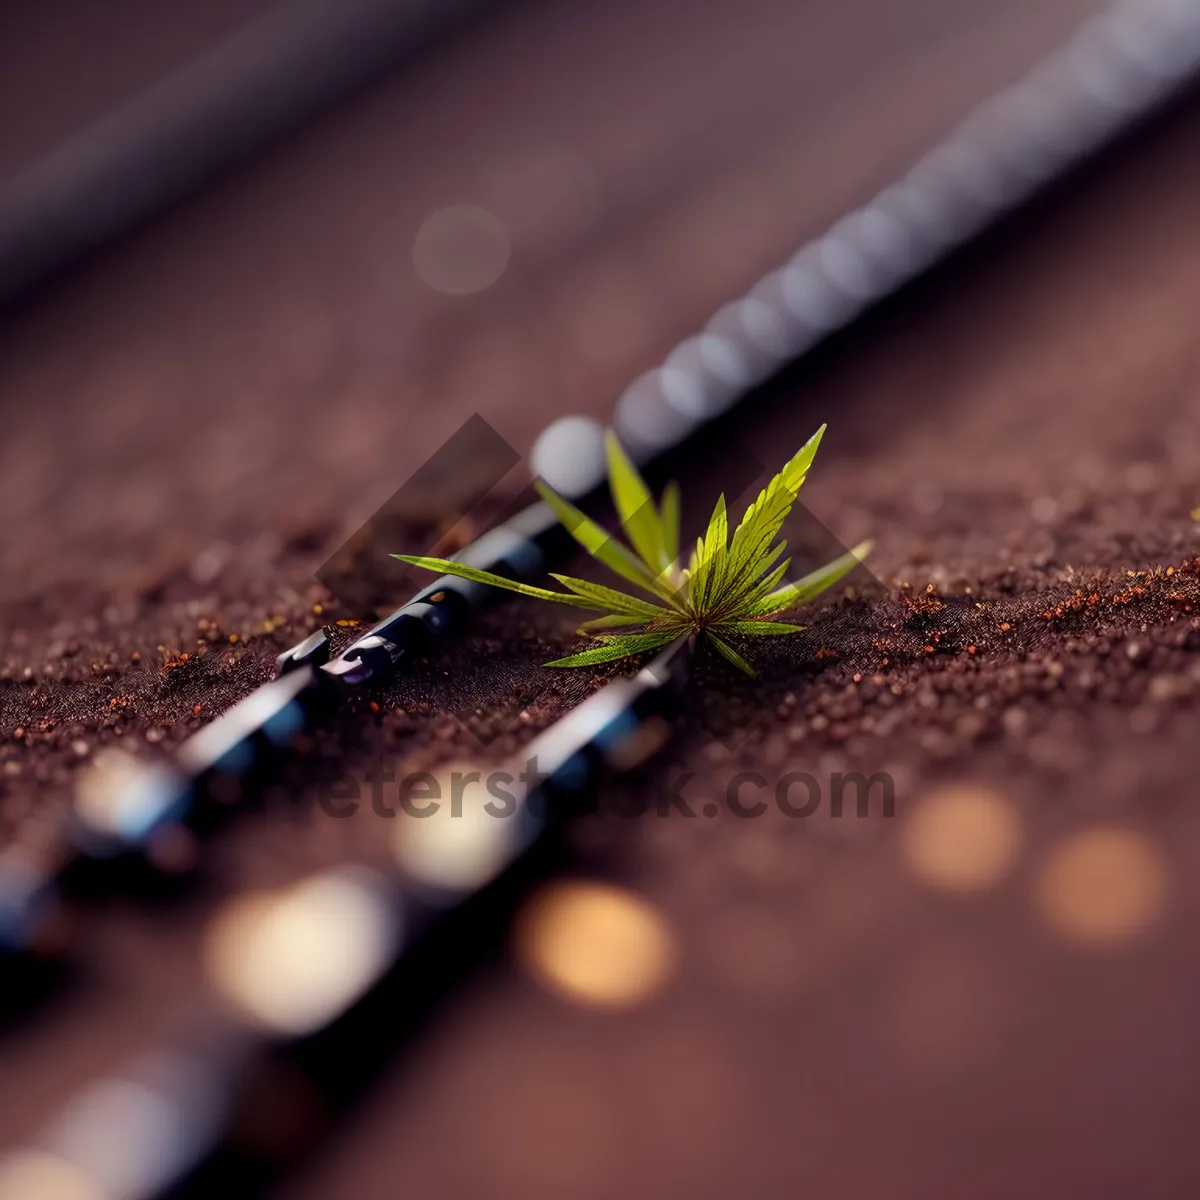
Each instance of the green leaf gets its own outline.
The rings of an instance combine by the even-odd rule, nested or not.
[[[673,481],[666,485],[662,497],[660,515],[660,524],[662,535],[663,554],[668,567],[674,564],[679,556],[680,528],[680,492],[677,484]]]
[[[645,624],[644,618],[623,614],[612,614],[585,622],[578,627],[579,634],[596,635],[598,631]]]
[[[657,507],[642,477],[611,431],[606,439],[610,483],[617,512],[632,544],[625,544],[539,480],[536,486],[544,501],[583,548],[654,601],[573,576],[551,574],[568,592],[552,592],[454,560],[395,554],[397,560],[527,596],[600,612],[597,618],[583,622],[579,630],[601,644],[545,665],[569,667],[596,665],[655,650],[697,633],[707,636],[717,653],[752,678],[755,670],[724,637],[767,637],[798,633],[805,627],[766,619],[829,588],[857,565],[871,547],[866,542],[794,583],[782,584],[791,561],[785,555],[787,543],[777,538],[811,464],[824,431],[823,425],[760,493],[731,535],[724,496],[718,497],[703,537],[698,538],[685,570],[679,560],[680,498],[676,484],[668,484]]]
[[[676,598],[672,589],[630,551],[572,504],[558,495],[542,481],[538,480],[535,485],[539,493],[567,530],[585,550],[616,573],[644,590],[677,606]]]
[[[754,603],[746,612],[745,616],[763,616],[770,615],[803,602],[825,591],[856,567],[872,549],[872,542],[864,541],[836,559],[796,581],[776,590]]]
[[[583,608],[604,610],[607,606],[574,594],[564,594],[522,583],[452,560],[421,556],[394,554],[391,557],[410,564],[442,574],[447,574],[528,596]]]
[[[744,614],[758,601],[777,588],[786,573],[791,561],[789,557],[743,592],[739,597],[737,605],[731,605],[734,616]]]
[[[708,631],[707,638],[719,653],[740,670],[752,678],[756,678],[756,673],[747,661],[739,655],[736,651],[720,638]]]
[[[826,428],[823,424],[805,445],[765,487],[755,502],[750,505],[734,533],[730,550],[729,579],[738,582],[758,572],[753,569],[778,534],[803,484]]]
[[[754,567],[752,575],[753,579],[761,579],[763,573],[773,566],[787,549],[787,542],[781,540],[760,556]],[[757,586],[756,582],[751,586]]]
[[[710,598],[716,597],[727,551],[728,529],[725,499],[722,493],[718,498],[705,535],[698,543],[697,550],[690,575],[689,598],[695,611],[710,608]]]
[[[745,636],[767,636],[796,633],[803,631],[806,627],[774,621],[763,621],[745,620],[728,622],[721,628]]]
[[[593,602],[593,607],[637,617],[643,620],[654,620],[675,615],[674,610],[657,605],[595,583],[556,573],[550,573],[552,577],[578,595]]]
[[[659,515],[650,491],[624,450],[614,431],[610,430],[606,434],[606,447],[610,489],[621,525],[633,546],[647,565],[656,573],[666,570],[670,563],[664,556],[662,531]]]
[[[684,634],[682,629],[606,638],[603,645],[543,665],[550,667],[571,667],[592,665],[637,655],[648,650],[656,649],[676,640]]]
[[[727,578],[721,594],[710,607],[711,617],[717,620],[736,619],[745,614],[749,606],[770,592],[783,578],[789,560],[769,571],[765,577],[761,577],[763,571],[768,571],[786,548],[786,542],[780,542],[764,557],[752,572],[747,572],[740,580]]]

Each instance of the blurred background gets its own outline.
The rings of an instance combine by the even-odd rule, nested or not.
[[[23,856],[54,858],[78,777],[106,746],[164,753],[270,676],[276,654],[322,626],[345,639],[359,619],[316,582],[313,572],[475,412],[527,459],[541,429],[567,413],[608,421],[625,389],[777,266],[905,174],[981,104],[1057,55],[1030,127],[1051,146],[1136,117],[1114,143],[757,391],[721,428],[772,470],[824,420],[831,424],[806,504],[845,545],[871,535],[886,598],[862,647],[871,668],[786,663],[733,714],[742,737],[731,750],[686,724],[663,769],[693,772],[698,804],[739,770],[888,771],[896,782],[896,820],[584,819],[572,833],[571,866],[520,902],[513,926],[479,937],[484,964],[409,1035],[407,1008],[369,1028],[383,1076],[361,1105],[314,1095],[294,1066],[267,1073],[232,1141],[248,1159],[315,1149],[269,1186],[285,1197],[391,1197],[404,1187],[460,1196],[762,1195],[1193,1196],[1200,1177],[1190,1131],[1200,1111],[1192,1027],[1200,977],[1188,930],[1200,909],[1192,704],[1200,686],[1197,596],[1200,105],[1185,82],[1144,113],[1120,73],[1090,73],[1087,29],[1165,81],[1195,52],[1194,3],[1123,4],[1120,25],[1088,26],[1106,7],[1090,0],[596,1],[586,6],[525,0],[181,0],[168,8],[135,0],[8,0],[0,25],[0,838]],[[221,946],[244,898],[274,895],[319,868],[387,861],[392,831],[371,815],[330,822],[305,781],[203,848],[205,885],[180,903],[107,903],[75,915],[72,982],[0,1037],[0,1143],[54,1147],[42,1132],[91,1079],[209,1022],[227,998]],[[357,770],[381,753],[411,769],[437,769],[478,751],[468,729],[486,720],[488,753],[502,758],[568,711],[581,693],[538,667],[572,630],[520,605],[501,610],[416,680],[401,679],[325,745]],[[132,1194],[68,1172],[49,1151],[0,1180],[16,1196],[118,1200]],[[220,1186],[234,1196],[267,1186],[236,1154]],[[1096,87],[1053,97],[1072,62]],[[498,489],[497,512],[529,479],[523,467]],[[682,482],[704,490],[704,460]]]

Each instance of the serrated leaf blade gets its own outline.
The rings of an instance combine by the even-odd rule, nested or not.
[[[611,614],[606,616],[587,621],[578,627],[578,632],[589,635],[597,635],[602,631],[615,628],[624,628],[641,625],[645,623],[642,618],[623,614]]]
[[[747,661],[730,646],[719,637],[709,632],[707,636],[709,641],[718,652],[741,671],[752,678],[756,678],[756,673]]]
[[[610,489],[621,526],[632,545],[644,561],[656,574],[666,570],[669,563],[664,554],[662,531],[659,514],[649,489],[624,450],[614,431],[610,430],[606,434],[606,450]]]
[[[770,636],[796,633],[805,630],[804,626],[796,625],[773,621],[742,620],[728,622],[721,628],[743,636]]]
[[[689,598],[695,611],[708,610],[713,606],[719,588],[727,549],[728,527],[725,499],[723,493],[718,498],[704,536],[698,543],[695,564],[689,586]]]
[[[532,597],[583,608],[603,610],[608,605],[602,605],[575,594],[556,592],[515,581],[457,561],[424,556],[392,554],[391,557],[412,565],[440,573],[450,575]]]
[[[749,506],[733,535],[730,550],[729,578],[737,583],[755,574],[754,565],[766,552],[778,534],[805,480],[826,428],[824,423],[816,432],[759,494],[758,498]]]
[[[567,530],[583,548],[617,574],[653,595],[675,604],[674,592],[655,573],[615,538],[571,503],[558,495],[539,479],[534,483],[539,493]]]
[[[835,584],[858,565],[871,550],[872,544],[866,540],[849,551],[798,580],[775,590],[753,604],[746,612],[747,617],[767,616],[794,606],[814,597]]]
[[[678,485],[673,481],[666,485],[662,497],[660,515],[660,525],[662,537],[663,555],[668,568],[674,564],[679,557],[680,539],[680,493]]]
[[[593,607],[636,617],[643,620],[654,620],[674,615],[674,610],[648,602],[600,584],[552,572],[550,576],[579,596],[593,601]]]
[[[604,639],[604,644],[567,657],[544,664],[548,667],[565,667],[588,666],[633,656],[648,650],[656,649],[676,640],[684,633],[681,629],[650,633],[629,635],[622,637],[615,636]]]

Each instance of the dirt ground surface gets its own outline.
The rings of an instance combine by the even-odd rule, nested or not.
[[[1200,915],[1195,706],[1200,687],[1200,101],[1191,98],[815,355],[730,420],[727,434],[770,466],[825,420],[831,427],[803,499],[842,543],[873,537],[872,572],[883,588],[854,629],[771,643],[754,684],[705,661],[646,800],[683,771],[694,815],[585,818],[572,833],[580,871],[639,893],[665,920],[676,952],[661,989],[633,1011],[599,1014],[546,990],[517,954],[501,957],[447,1007],[334,1142],[284,1185],[284,1196],[641,1196],[1187,1196],[1200,1188],[1193,1129],[1200,1114],[1195,1028],[1200,972],[1189,923]],[[329,553],[471,412],[479,411],[520,450],[561,411],[605,413],[620,388],[802,236],[777,172],[792,131],[762,134],[772,151],[736,160],[722,131],[678,137],[661,186],[617,195],[598,218],[593,184],[561,160],[521,158],[504,143],[555,146],[553,71],[521,86],[505,64],[468,96],[454,87],[508,35],[494,30],[379,93],[8,314],[0,331],[0,496],[5,514],[0,657],[0,835],[52,854],[76,773],[106,744],[160,754],[270,676],[275,654],[318,627],[348,639],[354,619],[312,577]],[[287,810],[246,816],[205,850],[211,884],[182,908],[107,907],[80,922],[81,984],[0,1045],[0,1137],[28,1137],[79,1083],[183,1024],[209,994],[196,946],[208,914],[230,890],[277,885],[330,861],[385,861],[389,825],[370,814],[332,822],[302,784]],[[490,613],[466,641],[403,677],[321,745],[360,766],[381,753],[414,770],[473,755],[499,762],[601,681],[539,666],[575,643],[571,620],[519,603]],[[560,181],[559,226],[513,199],[535,232],[500,285],[476,298],[432,297],[406,264],[419,214],[490,180],[496,209],[530,184],[469,167],[512,160]],[[773,783],[791,771],[889,773],[897,816],[735,819],[722,801],[730,778],[747,770]],[[651,144],[687,114],[668,69],[636,76],[644,123],[581,105],[570,126],[618,182],[630,129]],[[518,33],[560,48],[601,34],[535,6]],[[858,184],[830,176],[804,220],[816,222]],[[437,120],[396,122],[416,92]],[[422,160],[418,185],[400,185],[410,159]],[[905,137],[936,126],[929,107]]]

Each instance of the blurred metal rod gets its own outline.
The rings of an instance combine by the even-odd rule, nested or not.
[[[290,0],[208,53],[89,126],[0,188],[0,304],[7,301],[81,254],[121,234],[209,178],[293,128],[403,55],[414,51],[488,0]]]
[[[419,1017],[475,958],[540,869],[538,855],[553,857],[563,821],[597,805],[604,780],[637,770],[665,744],[680,690],[691,674],[692,640],[680,639],[634,676],[617,678],[578,705],[499,768],[475,764],[512,791],[488,791],[474,771],[475,799],[456,813],[454,773],[444,773],[451,804],[422,803],[422,819],[401,818],[393,828],[393,870],[348,864],[305,877],[282,892],[235,895],[215,912],[204,942],[207,987],[176,1036],[93,1081],[73,1096],[33,1141],[0,1154],[0,1200],[26,1200],[54,1196],[118,1200],[257,1195],[337,1121],[420,1024]],[[253,1083],[272,1076],[286,1080],[289,1096],[314,1099],[320,1123],[305,1123],[253,1151],[238,1136],[260,1091]]]
[[[656,459],[700,427],[742,402],[750,391],[954,251],[1173,97],[1200,72],[1200,0],[1119,0],[1082,24],[1067,42],[1020,79],[981,104],[904,174],[859,208],[845,214],[827,232],[801,246],[791,258],[713,316],[704,329],[675,348],[662,365],[634,380],[617,402],[613,423],[627,449],[641,462]],[[570,481],[582,493],[599,482],[599,466],[593,475]],[[541,461],[535,448],[534,467],[554,484],[552,463]],[[543,435],[543,445],[553,448],[561,434],[554,424]]]

